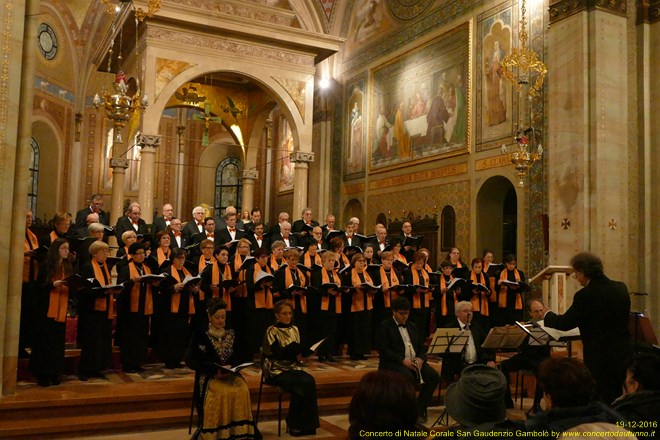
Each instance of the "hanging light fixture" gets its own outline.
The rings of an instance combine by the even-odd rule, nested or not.
[[[527,44],[528,39],[526,13],[526,1],[522,0],[519,37],[520,45],[516,48],[512,48],[511,53],[504,58],[501,62],[504,79],[512,83],[519,96],[520,109],[516,132],[513,137],[515,149],[509,152],[506,144],[502,146],[502,154],[508,154],[516,170],[518,179],[518,186],[524,187],[527,174],[532,165],[543,157],[543,148],[541,144],[537,139],[538,131],[534,127],[534,113],[532,100],[540,95],[547,72],[547,68],[543,62],[538,59],[536,54]]]
[[[136,8],[132,1],[133,0],[101,0],[101,3],[106,6],[106,12],[110,14],[114,14],[122,7],[121,4],[123,3],[127,3],[132,5],[135,13],[136,18],[141,22],[148,18],[152,18],[161,8],[161,0],[147,0],[147,9],[146,11],[140,8]]]

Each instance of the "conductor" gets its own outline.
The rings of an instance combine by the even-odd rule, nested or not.
[[[375,337],[375,344],[380,356],[379,369],[394,371],[399,373],[420,385],[420,390],[417,402],[418,420],[421,424],[427,422],[427,408],[431,402],[434,391],[439,383],[439,373],[426,362],[426,351],[422,334],[414,323],[408,321],[411,306],[409,300],[404,297],[396,297],[391,303],[393,317],[383,320],[378,327]]]

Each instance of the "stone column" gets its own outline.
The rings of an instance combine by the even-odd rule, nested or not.
[[[126,170],[128,167],[129,163],[127,158],[119,157],[113,157],[109,159],[109,165],[112,170],[112,176],[113,176],[111,192],[111,201],[110,222],[114,224],[117,220],[119,218],[124,215],[123,207],[124,201],[125,180]],[[115,235],[109,235],[109,245],[112,247],[117,247],[117,240]],[[113,153],[118,150],[117,146],[122,145],[115,142],[113,146]]]
[[[548,131],[550,247],[550,264],[565,265],[576,252],[588,250],[598,255],[604,260],[606,272],[628,274],[633,260],[629,251],[629,214],[628,197],[629,185],[628,172],[630,165],[628,146],[628,64],[626,0],[616,0],[605,2],[553,0],[550,6],[550,25],[548,33]]]
[[[78,170],[82,169],[81,160],[83,156],[82,152],[81,137],[81,131],[83,120],[83,114],[78,112],[75,115],[75,121],[74,140],[71,157],[71,163],[70,165],[72,170]],[[73,172],[71,175],[71,181],[69,187],[69,193],[68,208],[69,212],[76,212],[79,208],[81,202],[81,198],[87,196],[81,196],[81,188],[85,187],[81,183],[81,179],[82,173],[78,172]]]
[[[292,213],[296,214],[302,212],[302,209],[308,206],[308,163],[313,162],[314,160],[314,152],[309,152],[297,151],[290,154],[291,162],[295,164],[294,186],[293,203]]]
[[[141,205],[142,219],[148,224],[152,223],[153,219],[154,195],[154,189],[155,163],[156,149],[160,146],[161,140],[161,135],[152,135],[140,134],[138,138],[138,143],[141,149],[139,188],[138,200]]]
[[[243,170],[242,175],[242,198],[241,207],[242,211],[248,210],[249,211],[254,208],[254,189],[255,183],[259,176],[259,172],[257,170],[250,169],[246,170]]]

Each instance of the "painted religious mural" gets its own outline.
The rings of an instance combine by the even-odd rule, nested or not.
[[[513,12],[509,2],[481,14],[478,18],[478,31],[477,64],[480,69],[480,73],[477,77],[477,103],[479,110],[477,114],[477,124],[480,128],[477,135],[477,150],[497,147],[501,146],[502,140],[508,140],[513,130],[516,107],[512,93],[512,85],[504,79],[502,70],[501,61],[511,53]]]
[[[352,14],[346,34],[347,38],[344,48],[345,55],[349,58],[375,41],[396,30],[399,26],[398,22],[392,17],[385,3],[385,0],[360,0],[355,2]]]
[[[364,112],[366,108],[366,76],[362,75],[362,77],[348,82],[346,90],[345,110],[346,120],[344,124],[346,128],[345,132],[344,173],[346,180],[363,177],[366,165],[366,146],[367,122]]]
[[[469,118],[470,94],[470,24],[466,23],[423,46],[373,69],[370,74],[371,109],[370,128],[370,171],[377,171],[410,164],[436,156],[454,155],[467,151],[470,141]]]
[[[290,159],[290,155],[294,150],[294,145],[293,134],[286,119],[283,115],[279,120],[278,131],[278,150],[277,157],[279,165],[277,168],[279,170],[278,175],[278,192],[284,192],[293,190],[294,184],[294,166]]]

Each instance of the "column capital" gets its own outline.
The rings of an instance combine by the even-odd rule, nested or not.
[[[637,24],[652,24],[660,22],[660,0],[638,0],[637,5]]]
[[[154,135],[140,134],[137,139],[137,143],[142,148],[150,147],[153,148],[157,148],[160,146],[162,137],[159,135]]]
[[[129,160],[126,158],[116,158],[114,157],[109,159],[109,165],[113,170],[117,168],[123,169],[127,169],[129,165]]]
[[[257,170],[251,169],[247,169],[242,171],[242,178],[244,179],[248,179],[257,180],[259,177],[259,171]]]
[[[550,24],[560,21],[574,14],[581,12],[589,12],[595,10],[600,10],[624,17],[626,16],[627,0],[552,0],[549,9]]]
[[[315,153],[311,152],[295,151],[297,152],[292,152],[290,155],[291,162],[298,163],[307,163],[314,162],[314,154]]]

